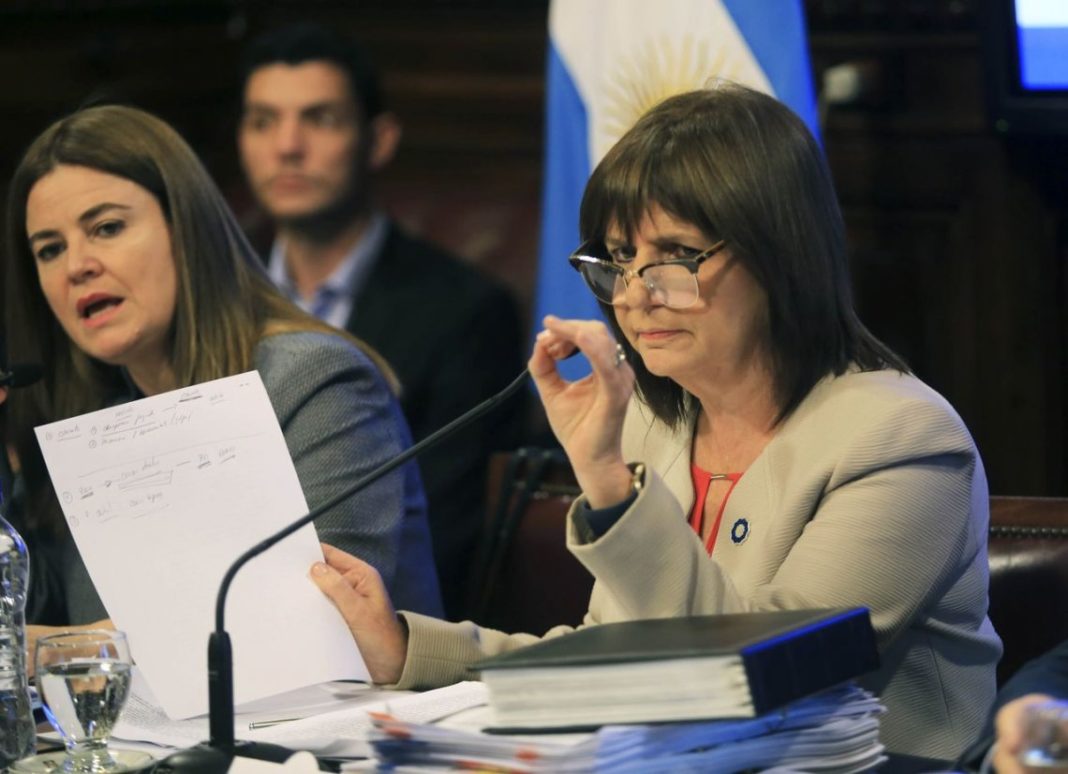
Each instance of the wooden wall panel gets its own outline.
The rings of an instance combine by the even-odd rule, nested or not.
[[[984,109],[982,10],[976,0],[806,0],[816,81],[830,65],[857,62],[872,76],[872,87],[853,104],[828,108],[822,136],[844,209],[851,245],[858,304],[865,320],[958,408],[980,445],[995,493],[1068,495],[1068,411],[1065,406],[1068,360],[1066,202],[1068,147],[1064,141],[1008,140],[990,130]],[[6,180],[20,150],[50,120],[100,92],[144,106],[176,124],[201,154],[248,227],[262,223],[240,178],[233,146],[238,52],[247,37],[277,22],[314,16],[362,38],[384,72],[388,98],[407,126],[400,156],[379,182],[382,199],[401,219],[503,279],[529,309],[535,268],[542,143],[542,112],[547,0],[440,2],[393,2],[193,0],[11,0],[0,4],[0,71],[8,76],[0,93],[0,182]]]
[[[906,356],[919,375],[948,397],[971,428],[985,460],[992,492],[1062,495],[1066,488],[1065,348],[1063,235],[1064,199],[1048,181],[1062,172],[1063,142],[1035,143],[1002,137],[991,130],[985,111],[981,9],[974,3],[870,3],[863,13],[858,3],[813,0],[809,3],[811,48],[817,73],[841,63],[857,63],[871,74],[872,89],[854,104],[827,109],[823,136],[848,224],[859,310],[871,327]]]
[[[239,55],[244,42],[260,31],[288,21],[315,19],[353,35],[364,43],[382,71],[388,102],[404,121],[405,133],[398,157],[378,182],[382,202],[402,221],[502,279],[528,309],[537,248],[537,211],[539,198],[547,2],[478,3],[267,2],[97,0],[93,2],[47,2],[0,5],[0,71],[25,75],[8,79],[0,97],[0,183],[8,179],[21,150],[49,122],[91,99],[121,100],[149,109],[173,123],[197,150],[251,232],[261,232],[265,220],[252,203],[237,166],[234,145]]]

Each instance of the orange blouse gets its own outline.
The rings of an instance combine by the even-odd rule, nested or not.
[[[730,486],[719,507],[714,522],[705,541],[706,550],[710,556],[715,545],[725,507],[730,496],[742,473],[711,473],[706,471],[691,463],[691,471],[695,494],[694,505],[689,518],[689,523],[699,537],[703,532],[705,504],[709,488],[713,481],[724,480],[730,480]]]

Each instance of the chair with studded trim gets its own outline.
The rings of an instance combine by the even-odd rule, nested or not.
[[[998,666],[998,684],[1002,684],[1023,664],[1068,638],[1068,498],[1010,497],[993,496],[990,500],[989,560],[990,564],[990,601],[989,616],[1004,644],[1004,654]]]

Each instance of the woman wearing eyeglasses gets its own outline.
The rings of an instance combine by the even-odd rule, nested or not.
[[[554,431],[567,453],[584,493],[569,515],[567,545],[596,578],[585,624],[645,618],[785,609],[867,606],[879,638],[883,668],[864,681],[890,709],[882,720],[882,739],[891,751],[951,760],[975,736],[993,697],[1000,643],[987,618],[987,487],[980,457],[962,421],[943,399],[910,374],[901,359],[863,327],[853,309],[841,217],[821,150],[800,121],[773,98],[736,86],[671,97],[643,117],[606,156],[590,178],[582,205],[580,229],[588,241],[570,258],[602,305],[608,323],[547,318],[528,363]],[[344,614],[377,681],[424,688],[470,677],[467,665],[478,658],[533,642],[531,635],[510,635],[405,613],[395,616],[373,571],[340,552],[330,551],[311,574]],[[577,347],[592,361],[592,376],[568,383],[555,365]]]

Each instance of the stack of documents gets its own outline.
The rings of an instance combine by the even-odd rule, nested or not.
[[[885,761],[884,750],[878,739],[880,704],[871,694],[854,686],[842,686],[794,703],[774,712],[751,719],[604,727],[594,733],[568,734],[504,735],[483,733],[481,728],[493,725],[492,709],[485,707],[469,710],[431,725],[414,723],[385,714],[374,714],[371,744],[381,768],[406,767],[524,772],[587,772],[609,770],[616,772],[716,771],[725,772],[772,768],[842,774],[869,770]]]
[[[593,733],[510,735],[486,733],[496,719],[483,683],[467,682],[420,694],[382,691],[366,686],[334,682],[238,708],[236,737],[284,745],[290,749],[311,751],[322,759],[361,761],[353,764],[355,769],[417,767],[421,770],[459,768],[520,772],[581,772],[601,770],[647,772],[682,770],[725,772],[776,767],[839,774],[868,770],[885,760],[878,738],[880,702],[856,686],[841,686],[755,718],[731,720],[604,727]],[[161,758],[174,749],[203,741],[207,735],[207,718],[170,721],[148,694],[136,696],[126,707],[114,732],[115,746],[144,748]]]

